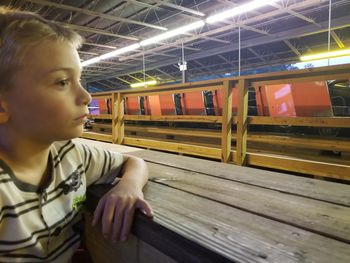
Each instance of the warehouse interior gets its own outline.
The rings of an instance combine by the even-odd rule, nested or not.
[[[0,262],[61,262],[62,255],[72,258],[71,263],[174,263],[179,262],[238,263],[350,263],[350,0],[50,0],[0,0],[0,5],[36,13],[46,19],[77,31],[86,40],[78,50],[69,45],[70,55],[48,57],[52,52],[52,42],[34,43],[40,47],[34,53],[44,61],[45,72],[65,72],[39,86],[38,76],[29,84],[17,85],[16,93],[0,90]],[[29,155],[31,168],[37,166],[36,150],[44,154],[45,173],[38,185],[30,185],[31,193],[20,187],[27,184],[16,177],[1,155],[4,145],[24,146],[17,151]],[[21,103],[9,110],[1,104],[7,94],[15,94],[13,101]],[[17,240],[13,237],[23,226],[31,229]],[[21,132],[9,140],[4,130],[16,131],[19,126]],[[23,117],[17,123],[9,113],[13,110]],[[15,220],[26,214],[27,218],[20,226]],[[66,131],[75,130],[63,139],[57,140]],[[42,146],[47,137],[53,138],[46,148]],[[321,66],[312,59],[325,58]],[[16,199],[16,203],[5,203],[12,198]],[[47,132],[44,128],[47,122],[51,126]],[[8,184],[17,191],[7,191]],[[53,206],[55,199],[60,201],[59,206]],[[332,57],[340,59],[335,65]],[[53,64],[53,71],[45,69]],[[33,70],[27,67],[22,72]],[[31,140],[39,143],[27,144]]]

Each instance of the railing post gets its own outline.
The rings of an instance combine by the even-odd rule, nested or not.
[[[112,92],[112,104],[111,102],[112,108],[112,143],[116,143],[117,141],[117,137],[118,135],[116,131],[117,131],[117,115],[118,117],[117,101],[118,93],[114,92]]]
[[[115,142],[113,143],[121,144],[123,143],[124,137],[124,103],[123,99],[124,99],[122,94],[118,92],[117,94],[116,103],[116,111],[117,115],[113,117],[116,119],[116,125],[114,128],[116,129],[113,131],[114,137],[113,135]]]
[[[232,81],[228,80],[224,80],[223,83],[223,95],[222,110],[223,108],[222,117],[222,124],[221,149],[222,147],[221,154],[221,161],[226,163],[230,161],[231,151],[231,137],[232,115]]]
[[[248,114],[248,81],[245,79],[239,79],[237,87],[239,88],[238,95],[238,104],[237,121],[237,125],[236,148],[236,165],[245,165],[247,160],[246,159],[247,142]]]

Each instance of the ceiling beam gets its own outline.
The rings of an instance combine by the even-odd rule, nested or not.
[[[267,61],[265,59],[252,48],[248,48],[249,51],[262,61]]]
[[[55,3],[55,2],[43,0],[25,0],[28,2],[39,4],[47,6],[54,7],[65,10],[78,12],[84,14],[92,16],[106,19],[114,21],[140,25],[146,27],[148,27],[164,31],[168,29],[167,28],[158,26],[151,24],[137,21],[125,18],[115,16],[98,12],[86,9],[84,9],[68,5]]]
[[[170,79],[175,80],[175,78],[170,74],[162,70],[157,68],[158,69],[154,69],[164,75],[168,76]]]
[[[115,78],[129,85],[132,83],[130,82],[125,80],[120,77],[117,77]]]
[[[153,0],[160,5],[170,7],[174,9],[178,10],[198,16],[203,17],[205,16],[205,14],[196,10],[182,6],[171,3],[166,2],[162,0]]]
[[[289,40],[285,40],[283,41],[296,55],[301,56],[301,54],[297,48],[292,44],[291,44]]]
[[[99,29],[96,29],[88,27],[77,25],[70,24],[58,22],[61,24],[67,27],[80,31],[99,34],[103,35],[110,36],[118,38],[128,39],[129,40],[138,41],[139,39],[135,37],[128,36],[111,33],[107,31]]]

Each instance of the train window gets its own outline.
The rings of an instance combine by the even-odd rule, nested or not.
[[[248,115],[251,116],[257,116],[258,114],[256,98],[256,93],[254,88],[250,87],[248,90]]]
[[[350,116],[350,85],[349,80],[334,80],[336,81],[332,81],[328,82],[328,86],[334,115],[337,116]]]
[[[183,115],[183,113],[181,101],[181,94],[173,94],[173,98],[175,106],[175,111],[176,115]]]
[[[214,103],[213,99],[213,95],[212,91],[203,91],[204,103],[205,107],[206,115],[215,115]]]
[[[108,114],[112,114],[111,104],[111,100],[109,97],[107,100],[106,98],[106,102],[107,112]]]
[[[139,97],[140,112],[141,115],[145,115],[145,98],[142,96]]]

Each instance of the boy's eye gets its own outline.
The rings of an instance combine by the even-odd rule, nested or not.
[[[63,79],[65,80],[61,80],[57,82],[58,85],[63,87],[64,86],[68,85],[69,84],[69,80],[67,79]]]

